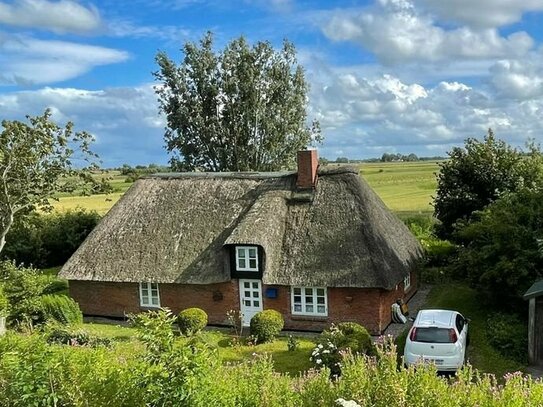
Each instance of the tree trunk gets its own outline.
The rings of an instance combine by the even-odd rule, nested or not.
[[[5,245],[6,241],[6,236],[10,229],[13,223],[14,219],[14,217],[13,212],[10,212],[6,218],[3,223],[3,227],[0,233],[0,253],[1,253]]]

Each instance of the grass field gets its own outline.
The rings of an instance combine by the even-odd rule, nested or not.
[[[359,165],[361,175],[377,193],[389,208],[402,218],[418,213],[430,214],[433,210],[431,204],[432,196],[435,192],[436,186],[435,174],[439,168],[435,162],[431,161],[418,162],[365,163]],[[97,177],[106,176],[110,178],[109,182],[113,186],[114,192],[106,195],[102,194],[89,196],[71,196],[64,194],[58,196],[59,201],[53,202],[55,209],[64,211],[80,207],[90,210],[94,210],[103,215],[113,206],[132,184],[126,181],[126,177],[115,171],[112,171],[104,175],[97,175]]]
[[[109,171],[106,173],[98,173],[92,176],[99,181],[104,177],[113,188],[113,192],[108,194],[99,194],[87,196],[83,196],[78,194],[59,193],[56,197],[59,201],[53,201],[52,204],[55,209],[61,211],[73,210],[77,208],[83,208],[88,210],[95,211],[103,216],[120,198],[128,189],[133,183],[125,181],[127,177],[123,175],[118,171]]]
[[[432,197],[435,193],[437,183],[435,174],[439,169],[438,164],[432,161],[426,161],[424,162],[413,162],[369,163],[360,165],[360,171],[361,175],[377,193],[389,208],[399,215],[404,216],[416,213],[430,213],[434,210],[431,205]]]

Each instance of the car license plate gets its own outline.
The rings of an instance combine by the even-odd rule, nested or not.
[[[434,363],[436,366],[443,365],[444,360],[442,359],[437,359],[425,358],[424,361],[424,363]]]

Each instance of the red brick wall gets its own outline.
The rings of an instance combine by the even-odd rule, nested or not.
[[[175,314],[188,307],[199,307],[207,312],[209,324],[225,324],[226,312],[231,309],[239,309],[239,298],[237,281],[217,284],[203,285],[159,284],[159,293],[161,306],[170,308]],[[139,283],[111,283],[84,281],[70,281],[70,294],[79,304],[84,314],[88,315],[122,317],[129,313],[137,313],[149,308],[140,307],[139,296]],[[214,294],[218,292],[222,293],[222,299],[214,298]]]
[[[380,290],[376,289],[342,288],[327,288],[328,302],[328,317],[319,317],[295,315],[291,315],[291,288],[286,286],[270,286],[278,288],[278,295],[276,299],[264,298],[264,308],[269,308],[274,309],[282,313],[285,319],[285,329],[319,331],[329,327],[331,323],[345,322],[348,321],[357,322],[365,326],[369,331],[377,333],[379,325],[379,310]],[[263,286],[263,292],[265,298],[265,290],[267,286]]]
[[[396,286],[394,290],[389,291],[383,290],[381,299],[380,318],[382,323],[381,332],[390,324],[392,319],[391,314],[391,306],[396,300],[401,298],[406,304],[412,296],[416,293],[418,285],[418,276],[417,272],[413,271],[411,273],[411,283],[410,287],[406,292],[404,289],[403,281]]]
[[[270,286],[278,289],[277,298],[266,298],[266,284],[262,288],[264,309],[274,309],[282,313],[285,319],[285,329],[319,331],[328,327],[331,323],[350,321],[362,324],[373,334],[379,334],[387,327],[391,320],[391,304],[399,298],[409,299],[416,290],[416,276],[413,272],[411,279],[411,288],[404,296],[403,283],[398,284],[397,289],[390,291],[378,289],[344,288],[328,288],[328,317],[315,317],[291,315],[291,288],[286,286]],[[239,310],[239,292],[238,279],[218,284],[202,285],[160,284],[159,289],[161,306],[170,308],[175,314],[187,307],[199,307],[207,312],[210,324],[226,324],[226,311],[233,309]],[[70,281],[70,295],[79,303],[84,314],[102,316],[123,317],[129,313],[136,313],[146,309],[139,306],[139,285],[135,283],[113,283],[82,281]],[[220,291],[222,298],[216,298]]]
[[[315,187],[317,176],[318,159],[316,150],[304,150],[297,152],[297,169],[298,173],[297,180],[297,186],[300,188],[311,188]]]

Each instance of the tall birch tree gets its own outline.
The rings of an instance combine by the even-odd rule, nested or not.
[[[269,42],[258,42],[251,47],[243,37],[231,41],[221,52],[214,52],[212,34],[208,33],[197,43],[187,42],[183,48],[184,58],[178,65],[163,52],[157,54],[156,61],[160,69],[154,75],[160,83],[155,87],[159,100],[161,112],[165,114],[167,121],[165,136],[167,150],[172,154],[170,162],[174,170],[183,171],[203,170],[208,171],[269,171],[292,167],[298,150],[322,140],[318,122],[307,123],[308,86],[303,69],[297,62],[295,48],[286,40],[280,50],[275,50]]]

